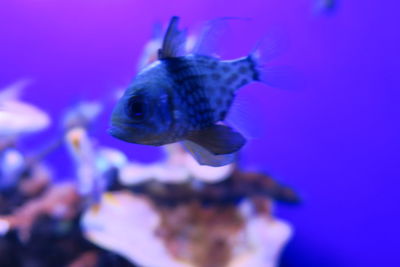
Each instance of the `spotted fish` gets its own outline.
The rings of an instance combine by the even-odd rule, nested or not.
[[[114,109],[111,119],[111,126],[109,133],[113,136],[124,141],[132,143],[158,146],[181,141],[201,165],[221,166],[231,163],[235,158],[235,153],[241,149],[246,142],[243,136],[232,128],[222,123],[225,119],[234,99],[238,89],[254,81],[263,81],[268,83],[268,79],[263,78],[268,74],[260,68],[260,51],[256,50],[248,56],[233,60],[223,60],[203,53],[207,38],[198,38],[202,41],[190,55],[185,51],[186,31],[178,29],[179,17],[172,17],[163,40],[161,47],[158,51],[158,60],[143,69],[139,72]]]

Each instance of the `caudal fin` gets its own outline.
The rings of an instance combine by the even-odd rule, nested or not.
[[[247,58],[252,62],[255,74],[255,80],[265,83],[269,86],[284,89],[297,89],[302,84],[300,77],[299,72],[292,67],[279,65],[275,67],[272,63],[272,60],[280,55],[288,46],[287,42],[282,41],[282,39],[277,38],[265,37],[262,41],[261,40],[253,51]]]

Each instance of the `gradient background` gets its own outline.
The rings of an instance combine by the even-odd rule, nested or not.
[[[307,81],[307,86],[297,92],[282,91],[255,84],[244,88],[242,92],[251,103],[247,112],[251,114],[250,122],[263,128],[262,136],[250,142],[243,151],[243,165],[268,171],[283,182],[298,189],[304,200],[301,207],[278,206],[277,213],[295,226],[295,236],[283,256],[282,266],[400,266],[398,198],[400,171],[399,158],[400,144],[398,92],[400,88],[399,26],[396,1],[341,1],[333,14],[312,14],[313,0],[286,1],[272,0],[223,1],[219,0],[189,1],[81,0],[0,0],[0,89],[22,78],[28,78],[34,81],[25,92],[23,98],[47,110],[55,120],[49,131],[24,139],[24,146],[34,151],[59,131],[59,119],[67,106],[77,100],[106,100],[110,107],[114,90],[128,85],[135,73],[136,64],[143,46],[150,36],[153,21],[167,22],[171,15],[181,15],[183,25],[191,27],[205,20],[223,16],[249,17],[254,19],[251,29],[238,26],[233,37],[224,44],[229,57],[244,56],[267,29],[276,26],[284,31],[290,41],[291,47],[280,60],[301,70]],[[106,132],[109,108],[107,108],[93,133],[104,144],[121,148],[134,160],[152,161],[159,156],[158,149],[125,144],[108,136]],[[73,170],[65,167],[71,162],[61,149],[49,159],[60,179],[73,175]]]

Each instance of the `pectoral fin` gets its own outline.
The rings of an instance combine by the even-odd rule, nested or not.
[[[210,127],[198,131],[192,132],[188,135],[186,139],[191,141],[199,145],[207,150],[214,155],[218,155],[231,154],[236,152],[244,145],[246,141],[244,137],[239,133],[235,131],[229,126],[221,125],[216,124]]]

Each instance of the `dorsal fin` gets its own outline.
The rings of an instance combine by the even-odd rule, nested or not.
[[[230,30],[230,22],[234,20],[248,21],[251,20],[247,18],[235,17],[224,17],[220,18],[214,19],[205,22],[199,34],[193,49],[191,53],[195,54],[211,56],[220,56],[224,51],[222,45],[226,39]]]
[[[185,53],[185,46],[187,34],[186,30],[178,30],[179,17],[175,16],[171,18],[171,19],[162,43],[162,48],[159,49],[158,54],[158,58],[160,59],[176,57],[183,56]]]

